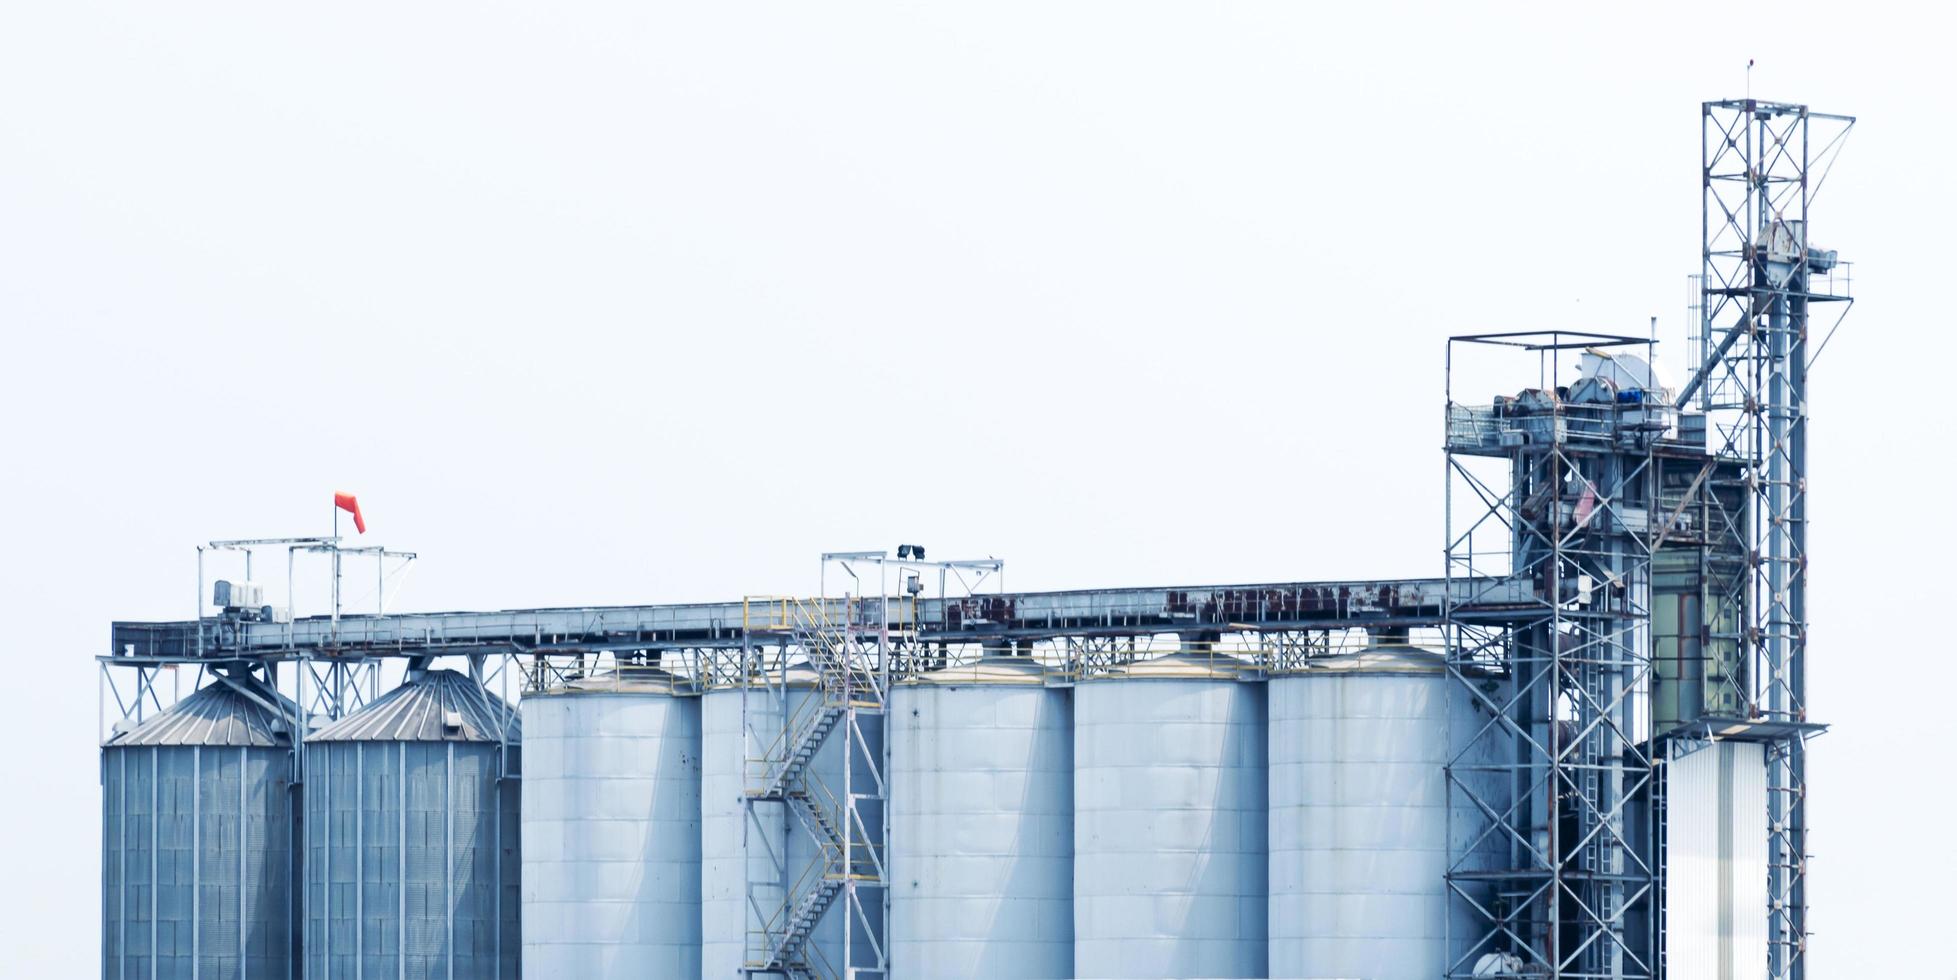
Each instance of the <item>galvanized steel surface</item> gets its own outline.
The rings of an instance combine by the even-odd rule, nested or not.
[[[896,687],[891,697],[891,975],[920,978],[979,977],[1065,978],[1073,976],[1073,740],[1067,690],[1044,687],[1042,670],[1030,664],[991,662],[927,673]]]
[[[1074,688],[1075,879],[1074,883],[1075,973],[1082,978],[1257,977],[1266,976],[1266,734],[1263,684],[1172,676],[1201,667],[1199,663],[1165,658],[1151,670],[1171,676],[1087,680]]]
[[[487,697],[458,696],[445,672],[430,672],[440,690],[417,693],[415,680],[375,703],[390,719],[357,726],[358,713],[327,729],[339,736],[310,745],[306,754],[305,955],[308,978],[396,977],[408,980],[461,977],[517,977],[520,963],[518,794],[515,780],[498,779],[503,770],[517,771],[518,748],[484,740],[479,728],[465,740],[448,727],[440,740],[416,741],[404,737],[423,728],[427,704],[489,704]],[[372,733],[378,740],[351,739],[355,731]]]
[[[1475,723],[1465,695],[1445,674],[1444,659],[1436,653],[1406,649],[1374,650],[1310,661],[1307,670],[1269,680],[1270,972],[1279,977],[1364,977],[1373,980],[1433,980],[1451,967],[1449,920],[1451,902],[1445,878],[1449,860],[1449,800],[1444,768],[1450,760],[1450,710],[1458,728]],[[1488,822],[1464,800],[1456,805],[1456,835],[1465,845]],[[1462,914],[1453,933],[1455,957],[1465,953],[1473,922]],[[1456,744],[1468,741],[1465,728],[1452,734]]]
[[[293,855],[290,804],[291,755],[267,722],[270,715],[234,690],[218,685],[195,693],[169,712],[114,740],[102,751],[103,823],[103,917],[101,975],[106,978],[289,977],[296,971],[291,932]],[[196,745],[197,738],[209,738],[217,744]]]
[[[358,741],[458,741],[477,742],[520,741],[520,729],[516,712],[465,675],[452,670],[429,670],[408,680],[373,703],[311,734],[307,742]]]
[[[1767,922],[1757,911],[1768,902],[1767,763],[1762,744],[1726,742],[1674,744],[1667,766],[1666,840],[1668,875],[1664,893],[1666,967],[1669,980],[1763,980],[1768,974]]]
[[[701,737],[699,700],[660,692],[626,693],[601,683],[591,689],[529,696],[521,704],[525,736],[522,820],[523,966],[531,977],[625,978],[692,977],[701,971]]]
[[[288,726],[274,709],[291,711],[291,703],[258,681],[219,679],[182,699],[171,708],[130,730],[113,735],[106,744],[120,747],[174,745],[275,747],[290,745]]]

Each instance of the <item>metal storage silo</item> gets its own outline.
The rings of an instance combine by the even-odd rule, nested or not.
[[[1067,690],[1045,686],[1046,672],[1028,661],[989,660],[920,674],[895,687],[890,706],[891,771],[890,932],[891,975],[899,977],[994,977],[1061,978],[1073,976],[1073,739]]]
[[[518,791],[512,776],[518,771],[520,728],[513,710],[455,670],[412,671],[402,685],[360,710],[315,732],[308,740],[305,765],[305,960],[308,979],[393,976],[410,980],[457,977],[513,977],[520,976]]]
[[[750,678],[747,686],[719,687],[703,695],[702,862],[702,977],[711,980],[739,978],[741,964],[762,959],[770,930],[780,930],[792,906],[817,891],[828,863],[805,804],[746,798],[768,769],[768,757],[783,755],[782,718],[803,725],[820,710],[824,697],[813,670],[798,663],[764,678]],[[833,810],[842,797],[845,727],[837,724],[804,768],[800,785],[812,788],[806,799]],[[844,976],[844,903],[839,896],[810,932],[803,958],[814,976],[827,978]],[[855,793],[875,792],[866,765],[883,766],[883,716],[863,713],[861,743],[853,746]],[[870,840],[881,841],[881,824],[867,806],[862,814]],[[861,952],[872,939],[859,923],[852,925],[852,944]]]
[[[811,816],[811,807],[824,810],[835,827],[842,827],[845,752],[851,753],[851,793],[875,795],[877,788],[869,769],[884,770],[884,714],[858,713],[860,738],[851,736],[845,725],[838,723],[813,756],[804,773],[808,805],[798,803],[786,808],[787,875],[785,879],[790,901],[798,902],[817,888],[829,864],[823,847],[818,845],[818,825]],[[869,962],[869,944],[884,946],[884,936],[872,936],[861,922],[849,919],[844,900],[839,894],[810,934],[805,959],[818,977],[843,979],[851,965],[845,957],[844,928],[851,929],[850,951],[858,968]],[[823,696],[822,691],[793,684],[788,688],[787,709],[792,720],[814,710]],[[873,805],[864,804],[857,811],[864,824],[856,839],[882,842],[883,822]],[[875,891],[863,890],[864,902],[879,900]]]
[[[675,688],[673,676],[655,668],[624,668],[527,695],[521,703],[526,767],[522,784],[522,918],[524,971],[532,977],[625,978],[694,976],[700,969],[701,730],[699,700]]]
[[[1081,978],[1257,977],[1266,976],[1266,739],[1263,684],[1238,680],[1241,663],[1228,657],[1173,654],[1082,679],[1074,690],[1075,845],[1075,974]]]
[[[291,977],[295,971],[292,929],[293,824],[289,794],[292,766],[289,732],[282,716],[290,707],[258,680],[221,677],[163,713],[106,741],[102,754],[104,821],[102,976],[106,978],[232,978]]]
[[[786,823],[781,803],[757,800],[750,809],[744,802],[749,761],[759,759],[780,733],[781,691],[758,687],[733,686],[710,689],[701,698],[702,745],[700,871],[702,957],[700,975],[705,980],[743,980],[749,941],[763,929],[762,917],[747,903],[748,882],[757,883],[756,905],[769,910],[780,906],[779,882],[784,872]]]
[[[1463,899],[1450,898],[1446,877],[1449,863],[1450,803],[1444,768],[1487,716],[1477,715],[1461,685],[1447,676],[1441,654],[1402,646],[1310,659],[1302,670],[1269,680],[1270,963],[1272,976],[1365,977],[1375,980],[1428,980],[1443,975],[1474,941]],[[1488,824],[1471,802],[1454,802],[1454,839],[1470,844]],[[1501,796],[1493,786],[1485,795],[1492,802]]]

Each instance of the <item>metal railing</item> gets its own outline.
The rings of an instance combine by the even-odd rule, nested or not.
[[[884,851],[888,841],[872,832],[861,811],[872,804],[879,810],[886,791],[881,760],[871,753],[857,724],[858,713],[881,714],[892,672],[893,647],[913,645],[919,605],[914,597],[836,600],[762,596],[743,600],[742,627],[750,636],[778,634],[798,650],[808,671],[809,694],[790,706],[785,689],[780,732],[746,769],[748,801],[779,800],[793,824],[812,841],[815,858],[764,919],[758,944],[750,937],[750,954],[765,957],[750,970],[799,975],[824,975],[826,956],[812,940],[814,928],[839,905],[846,916],[864,915],[856,887],[882,888],[885,876]],[[815,756],[839,736],[843,785],[841,793],[832,792],[814,770]],[[869,940],[879,976],[886,971],[879,927]],[[844,926],[844,972],[857,968],[849,946],[852,924]],[[781,677],[785,687],[796,686],[783,663]],[[858,748],[864,751],[861,772],[856,772]]]
[[[543,656],[521,663],[521,690],[526,696],[571,691],[598,691],[682,694],[693,693],[698,685],[695,677],[670,670],[639,655],[601,653]]]
[[[1611,444],[1637,432],[1648,435],[1671,430],[1677,413],[1670,403],[1670,392],[1664,388],[1638,393],[1639,400],[1611,404],[1552,401],[1541,407],[1506,403],[1481,405],[1447,404],[1445,426],[1447,448],[1458,452],[1502,452],[1511,444],[1544,445],[1570,443]]]

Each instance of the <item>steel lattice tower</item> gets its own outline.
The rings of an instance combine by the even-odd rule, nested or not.
[[[1855,120],[1851,117],[1811,112],[1808,106],[1746,99],[1704,103],[1702,119],[1702,260],[1697,372],[1681,391],[1679,408],[1690,406],[1707,416],[1710,450],[1737,464],[1747,511],[1726,516],[1748,557],[1748,570],[1707,604],[1742,629],[1731,639],[1753,671],[1746,704],[1751,719],[1788,725],[1788,734],[1768,743],[1770,976],[1795,980],[1805,975],[1807,843],[1805,745],[1809,719],[1806,699],[1807,589],[1807,368],[1833,331],[1816,338],[1810,321],[1816,304],[1836,304],[1830,320],[1837,325],[1851,302],[1849,265],[1810,244],[1810,207]]]
[[[1607,361],[1614,351],[1635,351],[1650,362],[1648,339],[1566,331],[1462,336],[1450,342],[1447,447],[1449,490],[1447,558],[1449,579],[1524,584],[1532,600],[1525,609],[1493,609],[1473,591],[1451,601],[1448,611],[1448,671],[1481,709],[1474,730],[1452,733],[1455,752],[1447,774],[1450,812],[1476,812],[1486,819],[1450,830],[1449,888],[1459,905],[1471,911],[1466,953],[1450,967],[1450,977],[1484,976],[1482,957],[1508,957],[1499,974],[1575,978],[1655,977],[1651,936],[1657,877],[1644,818],[1655,777],[1647,704],[1652,681],[1651,630],[1652,556],[1662,537],[1656,442],[1669,428],[1669,405],[1619,399],[1599,383],[1574,394],[1561,380],[1583,357]],[[1459,405],[1452,396],[1460,346],[1515,352],[1535,361],[1535,386],[1490,405]]]
[[[1600,392],[1592,378],[1602,363],[1651,340],[1564,331],[1457,336],[1448,347],[1448,578],[1524,588],[1535,600],[1523,614],[1452,595],[1446,617],[1450,670],[1487,716],[1457,736],[1447,781],[1453,806],[1484,818],[1450,834],[1449,889],[1471,914],[1467,951],[1449,974],[1597,978],[1663,977],[1668,971],[1667,751],[1727,739],[1763,744],[1766,763],[1765,965],[1776,980],[1805,976],[1807,846],[1805,740],[1818,731],[1806,707],[1807,369],[1830,335],[1814,332],[1810,314],[1834,303],[1836,324],[1850,303],[1848,265],[1809,243],[1809,208],[1854,120],[1788,104],[1743,100],[1703,105],[1703,264],[1690,378],[1673,395],[1641,365]],[[1491,349],[1525,350],[1538,360],[1535,387],[1481,406],[1454,401],[1461,351]],[[1592,360],[1575,383],[1566,378],[1578,350]]]

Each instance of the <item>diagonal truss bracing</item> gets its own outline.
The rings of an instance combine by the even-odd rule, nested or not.
[[[1657,769],[1650,747],[1652,558],[1663,528],[1657,443],[1669,430],[1670,410],[1654,405],[1647,388],[1574,396],[1563,384],[1583,353],[1632,349],[1649,361],[1648,340],[1554,333],[1456,338],[1481,350],[1516,348],[1538,360],[1539,387],[1487,407],[1448,404],[1448,575],[1470,581],[1520,581],[1537,601],[1525,614],[1491,618],[1468,602],[1450,607],[1447,629],[1449,673],[1478,709],[1468,731],[1455,731],[1447,779],[1451,813],[1478,813],[1480,821],[1450,831],[1449,890],[1468,914],[1449,976],[1521,975],[1576,978],[1657,977],[1652,930],[1658,878],[1644,818]],[[1457,355],[1450,345],[1450,395]]]
[[[1709,599],[1714,621],[1734,623],[1730,641],[1751,673],[1743,694],[1746,718],[1793,724],[1788,735],[1768,743],[1769,861],[1768,918],[1769,974],[1777,980],[1804,978],[1807,940],[1807,784],[1805,758],[1807,619],[1808,368],[1851,305],[1852,266],[1811,241],[1811,209],[1855,121],[1850,117],[1813,112],[1807,106],[1751,100],[1707,102],[1702,109],[1702,240],[1698,336],[1700,369],[1683,389],[1679,403],[1705,413],[1711,452],[1734,465],[1735,497],[1745,503],[1723,518],[1746,558],[1745,568]]]

